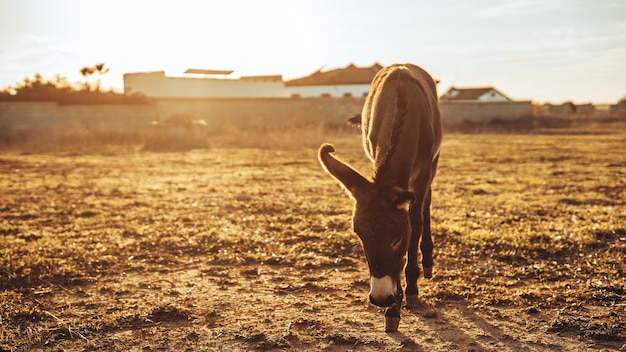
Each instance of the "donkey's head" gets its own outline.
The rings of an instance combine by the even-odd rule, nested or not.
[[[400,277],[405,265],[405,258],[411,234],[411,228],[409,216],[409,207],[415,196],[410,192],[398,187],[371,182],[349,166],[333,157],[330,153],[335,151],[333,145],[325,144],[319,148],[319,159],[325,170],[341,183],[346,189],[349,195],[356,200],[353,216],[353,229],[361,240],[368,264],[371,278],[370,285],[370,301],[377,306],[386,307],[396,303],[401,294]]]

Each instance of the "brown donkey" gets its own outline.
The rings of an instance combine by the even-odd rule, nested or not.
[[[399,64],[383,68],[374,78],[361,115],[362,136],[365,152],[374,164],[373,180],[369,180],[347,165],[331,155],[335,150],[331,144],[323,144],[319,150],[319,159],[325,170],[340,182],[356,201],[353,216],[353,229],[361,240],[370,271],[370,302],[381,307],[386,307],[386,332],[396,331],[399,324],[402,300],[401,273],[405,269],[407,304],[408,308],[419,303],[417,282],[420,272],[418,264],[419,250],[421,248],[424,277],[432,278],[433,248],[430,227],[431,184],[436,172],[442,134],[442,127],[434,81],[426,71],[412,64]],[[408,262],[404,259],[408,254]]]

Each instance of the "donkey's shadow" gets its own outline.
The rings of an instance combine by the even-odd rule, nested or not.
[[[524,343],[507,334],[495,321],[489,321],[472,311],[465,302],[451,302],[443,306],[434,306],[423,302],[403,310],[405,314],[412,315],[423,325],[413,332],[405,332],[391,333],[387,335],[398,341],[402,347],[411,350],[423,350],[419,344],[420,340],[418,336],[411,337],[414,333],[427,334],[429,339],[434,339],[456,350],[472,350],[479,349],[484,345],[492,346],[496,344],[501,344],[512,350],[517,350],[524,347]]]
[[[421,301],[413,302],[413,306],[409,308],[405,307],[402,311],[415,316],[422,321],[427,319],[432,320],[437,317],[437,310],[435,307]],[[424,346],[422,346],[411,337],[399,330],[395,332],[388,332],[387,335],[397,341],[403,350],[418,351],[426,350]],[[430,325],[425,323],[426,327]]]

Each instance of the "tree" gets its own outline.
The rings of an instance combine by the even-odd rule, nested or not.
[[[95,71],[94,67],[84,66],[86,67],[82,67],[80,70],[81,75],[85,78],[84,88],[87,90],[90,90],[90,85],[91,87],[89,80],[88,81],[89,76],[93,75]]]
[[[100,89],[101,79],[102,75],[108,72],[110,68],[106,68],[104,63],[100,63],[93,66],[86,66],[80,69],[81,75],[85,78],[85,82],[77,82],[73,83],[69,82],[67,78],[58,74],[52,79],[44,79],[41,74],[37,73],[31,78],[29,77],[24,78],[23,81],[11,86],[0,89],[0,101],[55,101],[64,104],[108,104],[131,103],[143,103],[147,100],[141,96],[136,96],[130,97],[113,90],[104,91]],[[90,84],[89,77],[97,73],[98,79],[95,85]]]
[[[10,87],[4,89],[0,98],[2,100],[31,101],[52,101],[57,100],[66,95],[73,89],[65,77],[57,75],[54,80],[45,80],[40,73],[35,73],[33,78],[26,77],[22,82]]]
[[[99,63],[92,66],[86,66],[81,68],[80,72],[83,77],[85,77],[85,88],[96,91],[101,91],[101,79],[103,75],[109,72],[109,68],[106,68],[104,63]],[[98,78],[96,82],[94,87],[91,87],[89,80],[90,76],[97,73],[98,74]]]
[[[103,74],[105,74],[109,72],[109,68],[104,68],[105,64],[103,63],[99,63],[94,66],[95,71],[98,75],[99,76],[97,81],[96,86],[97,91],[100,91],[101,79]]]

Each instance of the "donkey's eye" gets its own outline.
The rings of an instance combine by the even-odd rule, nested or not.
[[[402,242],[402,238],[398,237],[394,239],[393,240],[390,245],[393,250],[398,250]]]

